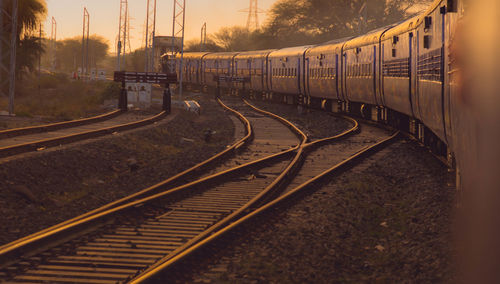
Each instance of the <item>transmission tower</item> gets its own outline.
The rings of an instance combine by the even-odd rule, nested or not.
[[[205,22],[201,29],[201,34],[200,47],[200,51],[203,51],[205,48],[207,40],[207,25]]]
[[[54,17],[52,17],[51,22],[51,26],[50,45],[50,51],[51,67],[51,71],[54,71],[56,67],[56,51],[57,31],[57,23]]]
[[[9,103],[8,110],[10,115],[13,115],[14,111],[15,82],[16,66],[17,31],[18,13],[18,0],[12,0],[12,7],[8,7],[9,1],[0,0],[0,95],[7,96],[9,97]]]
[[[181,51],[180,49],[181,56],[179,70],[182,70],[183,66],[184,37],[185,27],[185,0],[174,0],[173,26],[172,39],[172,54],[175,55],[176,53],[176,38],[181,38]],[[180,73],[179,84],[179,97],[182,98],[182,92],[183,72],[178,72]]]
[[[132,30],[134,29],[130,23],[131,18],[132,19],[134,19],[130,17],[130,13],[127,8],[127,32],[126,36],[125,45],[128,49],[128,53],[130,54],[132,52],[131,47],[131,40],[130,42],[131,35],[130,37],[131,33],[130,31],[132,28]],[[125,54],[127,52],[124,52],[124,56]]]
[[[258,0],[250,0],[250,5],[248,9],[240,10],[240,12],[246,12],[248,13],[247,26],[246,26],[248,30],[255,30],[259,29],[259,23],[258,14],[260,13],[264,13],[264,11],[258,8]]]
[[[146,30],[145,37],[145,72],[150,72],[154,71],[155,67],[155,40],[156,18],[156,0],[147,0],[147,8],[146,27],[145,25]]]
[[[120,9],[119,26],[119,30],[117,48],[117,70],[120,71],[122,70],[122,63],[125,67],[126,41],[127,37],[128,15],[128,0],[120,0]],[[122,53],[122,47],[123,49],[123,56]]]
[[[81,74],[84,78],[87,74],[88,76],[89,62],[89,30],[90,26],[89,24],[90,20],[90,16],[86,7],[84,7],[83,20],[83,25],[82,46],[82,61]]]

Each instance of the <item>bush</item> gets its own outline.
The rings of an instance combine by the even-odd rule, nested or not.
[[[51,117],[58,120],[67,120],[94,115],[103,112],[102,105],[105,100],[116,98],[117,99],[120,93],[120,85],[116,83],[107,81],[100,81],[88,82],[71,80],[66,74],[42,74],[40,77],[40,92],[38,89],[38,76],[32,76],[18,83],[19,88],[17,88],[15,109],[16,115],[23,116],[33,116],[35,115]]]

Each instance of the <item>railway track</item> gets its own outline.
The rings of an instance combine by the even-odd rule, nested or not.
[[[359,125],[357,121],[352,120],[356,125],[350,130],[336,136],[307,143],[301,146],[306,154],[301,168],[290,182],[279,191],[274,194],[273,198],[260,207],[254,208],[247,214],[198,243],[172,258],[152,267],[131,281],[133,283],[151,282],[182,278],[184,272],[194,266],[215,251],[224,250],[224,239],[230,239],[237,230],[251,231],[251,221],[257,222],[258,217],[264,218],[264,214],[272,214],[273,209],[283,207],[299,194],[304,194],[307,190],[317,188],[317,184],[326,178],[338,173],[342,170],[348,169],[355,162],[382,148],[398,137],[399,132],[393,133],[366,123]],[[352,130],[359,130],[354,136]],[[222,266],[227,265],[222,262]]]
[[[358,123],[353,120],[354,127],[336,136],[308,143],[303,133],[286,120],[256,108],[232,101],[228,105],[242,112],[257,131],[249,133],[234,145],[240,155],[205,173],[198,180],[182,179],[187,184],[154,194],[161,187],[144,190],[139,194],[64,223],[25,239],[0,248],[1,279],[12,282],[91,283],[140,282],[160,277],[204,249],[206,245],[216,240],[221,236],[293,195],[352,160],[358,158],[380,145],[370,146],[381,133],[380,129],[364,125],[359,135],[347,137],[358,129]],[[345,154],[333,160],[324,158],[337,153],[342,149]],[[249,140],[252,135],[255,141],[243,150],[244,139]],[[346,142],[331,145],[330,143],[344,137]],[[344,159],[331,169],[327,167]],[[303,170],[298,170],[303,163]]]
[[[48,148],[109,134],[119,131],[124,131],[151,124],[164,118],[167,114],[163,111],[153,116],[146,117],[140,116],[131,112],[124,113],[120,111],[115,111],[108,114],[92,118],[72,121],[32,127],[8,130],[0,132],[0,158],[11,156],[23,153],[43,150]]]
[[[118,116],[124,112],[121,110],[116,110],[111,112],[97,116],[93,117],[61,122],[54,123],[42,125],[32,126],[12,129],[8,129],[0,131],[0,139],[3,139],[23,135],[27,135],[31,134],[57,130],[72,127],[103,121]]]
[[[296,134],[291,133],[292,124],[288,126],[277,124],[261,115],[255,115],[255,122],[260,121],[259,128],[255,129],[256,160],[222,172],[152,196],[115,207],[106,211],[100,211],[61,226],[55,226],[53,230],[34,235],[34,239],[28,239],[5,246],[0,249],[1,262],[5,268],[0,276],[5,280],[27,282],[40,282],[113,283],[130,280],[140,271],[152,265],[159,260],[170,258],[224,225],[253,205],[283,180],[297,162],[297,155],[292,152],[305,142],[305,136],[296,130]],[[274,153],[278,149],[289,149],[265,158],[259,158],[269,153]],[[295,148],[290,149],[290,142],[298,144]],[[243,161],[250,160],[249,156],[242,156]],[[303,138],[298,140],[295,135]],[[270,135],[266,141],[265,135]],[[23,256],[21,262],[18,256]]]

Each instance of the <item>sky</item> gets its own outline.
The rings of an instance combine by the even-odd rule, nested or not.
[[[120,0],[46,0],[48,8],[47,19],[44,24],[44,31],[49,37],[51,27],[50,20],[53,16],[57,23],[57,40],[82,35],[83,15],[83,8],[86,7],[90,15],[90,34],[95,34],[103,36],[108,40],[111,47],[110,52],[114,52],[115,39],[118,33]],[[207,33],[210,34],[218,31],[221,27],[238,25],[245,26],[249,14],[238,11],[249,8],[250,0],[186,0],[186,11],[185,40],[200,39],[200,33],[203,23],[207,22]],[[132,50],[142,46],[144,26],[146,19],[146,6],[147,0],[128,0],[131,20],[131,33],[130,37]],[[157,16],[156,35],[172,35],[173,0],[157,0]],[[265,11],[269,9],[276,0],[259,0],[259,8]],[[262,24],[266,18],[266,13],[259,14],[259,20]]]

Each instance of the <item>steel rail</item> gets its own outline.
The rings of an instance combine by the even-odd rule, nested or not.
[[[97,137],[102,135],[111,134],[117,131],[122,131],[144,126],[153,123],[162,119],[166,116],[166,112],[164,111],[151,117],[138,121],[117,125],[109,127],[72,134],[30,142],[0,148],[0,158],[6,157],[23,153],[36,151],[41,148],[53,147],[74,142]]]
[[[398,130],[395,134],[372,145],[365,147],[349,158],[328,169],[299,186],[295,188],[283,195],[269,202],[218,231],[196,244],[163,263],[156,265],[153,269],[149,269],[139,275],[130,281],[130,283],[142,283],[152,281],[157,277],[169,269],[173,269],[183,261],[185,261],[191,256],[226,234],[236,229],[242,225],[268,211],[288,201],[294,196],[308,188],[313,184],[333,174],[365,156],[380,149],[400,135]],[[310,147],[316,144],[310,144],[304,147]]]
[[[192,187],[197,186],[217,180],[240,172],[246,169],[262,165],[284,158],[297,150],[297,147],[275,154],[214,174],[175,188],[162,192],[103,211],[97,213],[60,226],[56,226],[54,229],[46,231],[42,233],[36,234],[29,238],[3,246],[0,250],[0,268],[12,263],[12,260],[21,256],[33,255],[39,252],[47,250],[49,247],[53,247],[70,239],[77,235],[82,234],[96,226],[98,222],[105,223],[110,218],[116,217],[120,213],[140,207],[149,202],[152,202],[172,195],[176,193],[183,192]]]
[[[145,271],[154,271],[158,265],[159,266],[187,249],[195,244],[199,242],[234,220],[262,200],[268,195],[291,175],[292,170],[299,166],[299,161],[302,157],[303,153],[303,146],[307,141],[307,137],[304,132],[299,129],[291,122],[281,117],[269,112],[257,108],[249,103],[245,99],[244,102],[254,110],[272,117],[280,121],[288,127],[301,138],[300,143],[296,146],[287,151],[297,151],[293,159],[289,164],[271,184],[241,207],[236,210],[201,233],[173,251],[160,260]]]
[[[99,122],[113,118],[125,112],[121,110],[116,110],[111,112],[93,117],[61,122],[35,126],[30,126],[21,128],[9,129],[0,131],[0,139],[12,138],[18,136],[51,131],[83,125],[91,123]]]
[[[10,248],[18,244],[27,244],[31,241],[35,240],[37,236],[46,235],[50,235],[50,232],[67,225],[104,211],[114,208],[136,199],[144,197],[155,192],[184,177],[225,156],[232,153],[246,143],[251,140],[253,133],[251,125],[247,118],[246,118],[239,112],[227,106],[219,99],[218,100],[219,104],[224,108],[230,111],[240,119],[245,126],[246,136],[241,139],[223,151],[200,163],[169,178],[145,189],[120,199],[107,204],[101,207],[76,217],[22,238],[0,247],[0,256]]]

